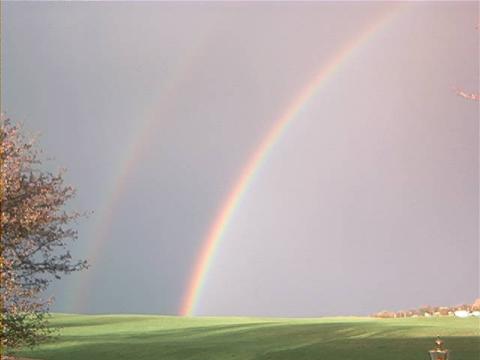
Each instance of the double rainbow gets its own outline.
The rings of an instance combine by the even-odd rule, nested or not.
[[[213,260],[216,251],[226,229],[231,221],[243,195],[251,184],[255,174],[261,166],[273,147],[281,138],[288,126],[302,109],[321,87],[325,86],[327,80],[333,76],[355,51],[363,45],[376,33],[402,8],[398,6],[383,15],[376,21],[372,23],[361,33],[340,49],[330,61],[323,65],[321,69],[293,100],[278,119],[248,160],[226,199],[222,204],[204,239],[191,275],[189,279],[179,313],[184,316],[193,315]],[[115,215],[115,211],[121,200],[121,196],[125,191],[129,174],[141,157],[143,145],[147,143],[153,128],[155,128],[159,114],[145,114],[147,119],[125,149],[110,191],[107,195],[93,231],[93,245],[89,247],[87,258],[93,266],[100,261]],[[159,90],[165,98],[164,104],[176,96],[182,84],[194,66],[198,53],[205,49],[204,43],[208,37],[192,48],[191,52],[177,67],[166,86]],[[67,295],[73,311],[83,310],[89,299],[92,272],[87,272],[79,279],[79,283],[72,283]]]

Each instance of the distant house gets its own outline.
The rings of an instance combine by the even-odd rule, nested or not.
[[[438,313],[442,316],[448,316],[449,314],[449,308],[447,307],[440,307]]]
[[[405,310],[393,312],[384,310],[372,315],[372,316],[382,318],[393,318],[414,317],[425,316],[423,317],[442,316],[454,316],[460,318],[466,318],[471,316],[480,317],[480,298],[477,298],[473,304],[466,304],[458,305],[450,307],[444,306],[435,306],[425,305],[417,309],[409,310]]]
[[[471,316],[471,313],[469,311],[465,310],[458,310],[454,312],[454,315],[459,318],[466,318]]]

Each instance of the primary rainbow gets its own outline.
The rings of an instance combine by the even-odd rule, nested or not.
[[[272,128],[266,135],[247,162],[234,186],[223,203],[206,236],[196,261],[179,313],[184,316],[193,315],[216,250],[231,219],[242,198],[252,181],[256,173],[275,144],[281,137],[287,127],[320,87],[341,67],[352,53],[362,45],[388,21],[399,8],[384,15],[377,21],[371,24],[358,36],[353,39],[347,44],[325,65],[321,69],[307,85],[303,88],[286,109],[281,117],[277,120]]]

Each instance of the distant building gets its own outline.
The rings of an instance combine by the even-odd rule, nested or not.
[[[460,318],[466,318],[471,316],[480,317],[480,297],[474,301],[474,304],[463,304],[449,307],[443,306],[435,306],[425,305],[417,309],[396,311],[388,311],[384,310],[372,315],[372,316],[380,318],[397,318],[414,317],[453,316]]]
[[[463,310],[458,310],[454,312],[454,315],[459,318],[466,318],[471,316],[471,313],[469,311]]]

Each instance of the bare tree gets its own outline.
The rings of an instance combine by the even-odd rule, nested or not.
[[[455,89],[456,94],[464,98],[469,100],[480,101],[480,94],[476,93],[470,93],[460,89]]]
[[[457,95],[469,100],[480,101],[480,93],[475,93],[466,91],[462,89],[457,88],[453,88]],[[479,24],[478,26],[477,24],[476,29],[479,30],[480,28]],[[480,83],[480,79],[478,79],[478,83]]]

